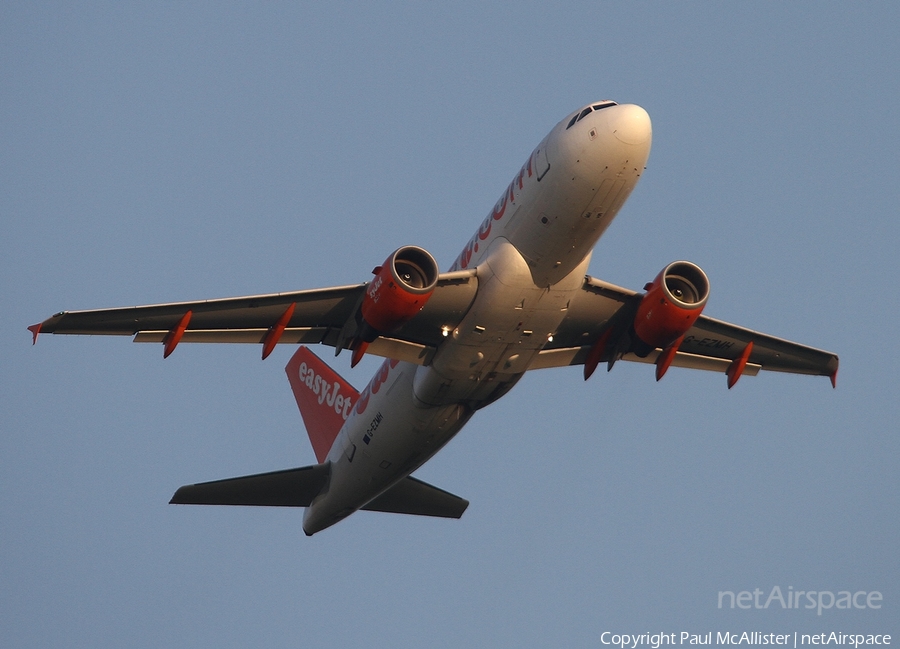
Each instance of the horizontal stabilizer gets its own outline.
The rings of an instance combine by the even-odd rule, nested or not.
[[[266,506],[287,507],[308,507],[328,482],[330,466],[325,463],[310,466],[183,486],[177,490],[169,504]],[[460,518],[469,505],[468,501],[412,477],[407,477],[362,508],[363,510],[451,518]]]
[[[362,510],[451,518],[460,518],[470,502],[410,476],[402,480],[387,491],[363,507]]]
[[[178,489],[169,504],[232,505],[298,507],[307,507],[322,490],[328,480],[330,468],[326,463],[310,466],[183,486]]]

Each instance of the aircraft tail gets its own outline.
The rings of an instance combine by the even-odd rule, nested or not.
[[[324,462],[338,434],[360,395],[354,388],[305,346],[300,346],[288,363],[285,370],[318,462]]]
[[[327,489],[332,466],[324,461],[359,396],[356,390],[306,347],[302,345],[290,360],[285,369],[318,461],[316,465],[181,486],[170,500],[171,504],[309,507],[318,495]],[[360,509],[364,510],[452,518],[459,518],[468,506],[468,501],[410,476],[409,475]]]

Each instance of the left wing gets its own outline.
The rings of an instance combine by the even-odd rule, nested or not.
[[[701,315],[685,336],[671,364],[675,366],[732,373],[740,362],[738,377],[742,374],[755,375],[761,370],[828,376],[835,383],[839,363],[837,355]],[[642,294],[598,280],[588,276],[577,298],[570,304],[566,317],[550,343],[540,352],[531,369],[584,364],[595,344],[609,331],[612,335],[602,359],[611,365],[619,359],[655,364],[663,350],[656,348],[644,359],[616,344],[632,323]]]
[[[168,355],[179,342],[246,343],[262,344],[265,358],[277,342],[337,345],[342,328],[356,317],[367,286],[363,284],[293,292],[198,301],[81,311],[63,311],[30,328],[36,341],[38,333],[134,336],[134,342],[163,342]],[[398,330],[373,342],[366,352],[422,364],[428,361],[443,337],[443,328],[453,329],[466,313],[477,291],[477,279],[473,270],[440,274],[433,296],[420,312]]]

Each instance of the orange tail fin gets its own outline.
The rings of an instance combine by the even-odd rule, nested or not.
[[[359,396],[358,392],[340,376],[306,347],[301,345],[288,363],[285,369],[318,462],[323,463],[336,438]]]

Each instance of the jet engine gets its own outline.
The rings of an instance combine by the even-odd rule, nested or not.
[[[368,287],[360,309],[364,325],[368,330],[360,337],[367,342],[371,342],[378,335],[394,331],[418,313],[433,293],[439,272],[437,264],[433,257],[424,249],[413,246],[405,246],[392,253],[382,265],[373,270],[375,276]]]
[[[634,323],[634,332],[636,337],[633,343],[633,350],[639,357],[645,357],[655,348],[666,349],[687,332],[703,311],[709,295],[709,282],[707,276],[699,266],[685,261],[677,261],[668,265],[657,275],[655,279],[644,287],[646,291],[638,307]]]
[[[389,255],[383,264],[373,270],[374,277],[367,287],[356,317],[355,333],[347,346],[353,349],[351,364],[355,366],[364,354],[367,346],[379,336],[395,331],[415,316],[433,294],[439,273],[437,262],[426,250],[415,246],[404,246]],[[340,351],[344,343],[339,343],[336,351]]]

